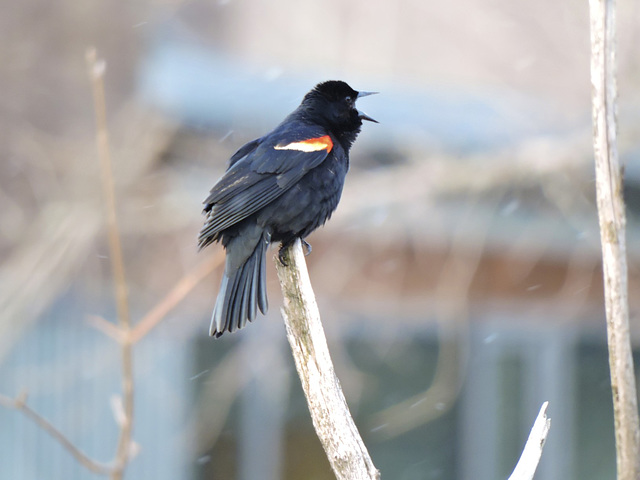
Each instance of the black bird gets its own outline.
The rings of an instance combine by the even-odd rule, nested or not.
[[[199,234],[198,242],[201,249],[218,240],[226,250],[226,265],[211,322],[210,335],[219,337],[226,331],[232,332],[245,326],[246,322],[255,320],[258,307],[264,315],[268,308],[265,277],[267,248],[271,242],[282,242],[279,254],[280,262],[284,250],[298,238],[302,239],[327,221],[338,205],[349,164],[349,150],[361,129],[362,119],[378,123],[355,107],[356,99],[377,92],[358,92],[342,81],[327,81],[319,84],[304,96],[302,104],[271,132],[244,145],[231,157],[227,171],[211,190],[204,202],[205,223]],[[311,246],[304,242],[309,252]]]

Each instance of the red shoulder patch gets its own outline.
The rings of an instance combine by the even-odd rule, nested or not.
[[[284,145],[278,144],[273,148],[277,150],[295,150],[305,152],[313,152],[323,150],[330,152],[333,147],[333,143],[329,135],[325,135],[325,136],[298,141]]]

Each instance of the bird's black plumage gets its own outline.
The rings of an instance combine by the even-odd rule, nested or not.
[[[369,92],[357,92],[342,81],[328,81],[319,84],[305,96],[300,106],[270,133],[243,146],[231,157],[228,169],[212,189],[204,202],[206,219],[198,239],[200,248],[219,241],[226,248],[226,266],[211,322],[210,335],[219,337],[226,331],[232,332],[256,318],[258,308],[263,314],[268,310],[265,277],[267,247],[272,242],[281,242],[284,249],[298,238],[302,239],[327,221],[338,205],[349,164],[349,150],[361,129],[362,120],[376,121],[356,109],[355,104],[358,97],[365,96]]]

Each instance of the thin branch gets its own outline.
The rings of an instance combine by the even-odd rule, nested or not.
[[[16,398],[13,398],[0,394],[0,405],[6,408],[11,408],[19,411],[36,423],[38,427],[45,431],[58,442],[82,465],[89,470],[95,473],[104,475],[112,473],[114,470],[111,466],[94,461],[80,450],[61,432],[47,420],[32,409],[26,403],[26,393],[23,393]]]
[[[221,265],[223,264],[225,257],[224,250],[220,249],[217,254],[211,257],[198,265],[184,276],[162,300],[150,311],[141,320],[133,329],[131,335],[131,342],[135,344],[147,335],[152,329],[156,327],[177,304],[181,302],[194,287],[208,275]]]
[[[127,287],[122,250],[116,212],[116,199],[109,147],[104,89],[104,62],[96,60],[96,51],[92,50],[87,53],[87,62],[92,83],[96,113],[97,135],[97,142],[107,217],[107,225],[110,255],[115,282],[118,326],[98,316],[89,317],[89,322],[96,328],[117,341],[121,345],[122,365],[122,385],[123,391],[122,414],[118,422],[120,433],[113,465],[104,465],[93,460],[81,451],[55,427],[26,404],[26,394],[15,399],[0,394],[0,405],[21,411],[60,443],[82,465],[91,471],[99,474],[108,475],[115,480],[123,479],[125,467],[131,459],[133,442],[131,438],[133,423],[134,393],[132,351],[133,344],[141,339],[153,328],[208,274],[221,264],[223,257],[221,253],[202,263],[182,278],[163,300],[144,317],[136,329],[132,329],[129,310]]]
[[[548,402],[544,402],[535,421],[523,450],[520,458],[513,472],[508,480],[532,480],[540,460],[545,442],[551,425],[551,421],[546,415],[546,411],[548,406]]]
[[[105,61],[97,59],[96,50],[91,48],[87,53],[87,62],[92,85],[96,116],[97,136],[97,146],[100,160],[102,184],[107,216],[107,226],[111,264],[113,271],[116,294],[117,316],[120,329],[124,334],[120,342],[121,348],[122,380],[124,419],[122,423],[116,453],[116,467],[110,478],[120,480],[129,459],[134,409],[134,394],[132,344],[130,340],[131,322],[130,317],[127,286],[116,211],[116,198],[109,146],[104,85]]]
[[[276,259],[277,270],[284,298],[284,306],[282,311],[289,341],[316,432],[323,446],[336,477],[340,480],[366,480],[379,479],[379,471],[375,468],[351,415],[331,360],[319,313],[311,285],[299,239],[285,253],[286,267]]]
[[[183,276],[165,296],[162,300],[158,303],[143,317],[141,321],[130,330],[130,341],[133,346],[141,340],[163,320],[170,311],[174,308],[207,276],[223,264],[225,258],[223,250],[219,250],[217,254],[208,258]],[[90,325],[118,342],[124,342],[127,334],[118,326],[99,316],[91,315],[86,319]]]
[[[119,343],[122,343],[124,340],[124,334],[121,328],[113,323],[100,316],[96,315],[89,315],[87,318],[87,323],[94,328]]]
[[[591,66],[593,137],[595,161],[597,199],[602,248],[604,287],[611,380],[613,399],[617,462],[617,479],[622,480],[637,480],[640,476],[639,450],[640,446],[640,427],[637,408],[637,397],[629,327],[628,290],[628,277],[626,255],[626,220],[624,206],[621,169],[619,163],[616,139],[616,107],[617,95],[615,53],[615,5],[613,0],[590,0],[591,34]]]

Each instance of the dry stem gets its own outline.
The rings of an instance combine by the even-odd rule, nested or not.
[[[97,144],[101,169],[102,184],[107,216],[107,226],[111,264],[113,271],[116,294],[117,316],[120,329],[124,334],[119,342],[121,347],[122,381],[124,419],[120,427],[120,434],[117,447],[115,467],[111,475],[112,480],[120,480],[123,476],[124,470],[129,460],[130,447],[133,424],[134,402],[133,359],[132,360],[131,326],[126,279],[116,211],[116,199],[109,146],[104,85],[105,62],[97,60],[95,49],[90,49],[87,54],[87,62],[92,83],[94,101],[96,113],[97,137]]]

